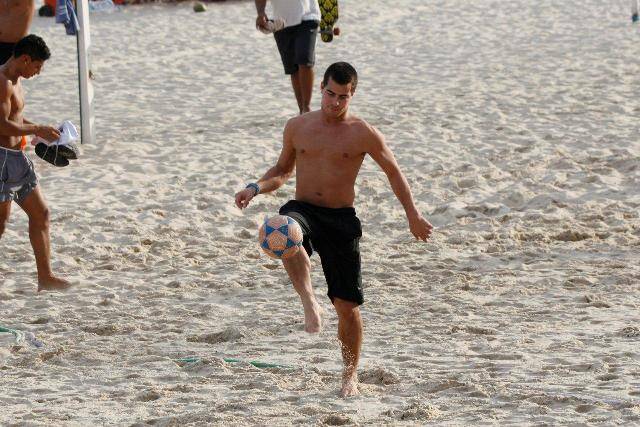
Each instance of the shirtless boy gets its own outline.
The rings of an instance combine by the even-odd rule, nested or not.
[[[33,164],[20,147],[22,136],[34,134],[49,141],[57,140],[60,135],[56,127],[36,125],[23,117],[24,102],[23,89],[21,83],[22,78],[28,79],[39,74],[45,61],[50,57],[50,52],[44,41],[39,36],[29,35],[16,42],[11,58],[0,67],[0,237],[2,236],[10,214],[12,201],[16,202],[25,212],[29,219],[29,235],[36,261],[38,280],[38,290],[60,290],[69,287],[69,282],[53,275],[50,264],[49,210],[39,187]]]

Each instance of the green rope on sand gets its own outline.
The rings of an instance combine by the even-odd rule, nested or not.
[[[24,339],[24,335],[22,332],[12,329],[0,326],[0,333],[10,333],[15,336],[16,343],[20,344]]]
[[[260,368],[273,368],[290,369],[294,369],[293,366],[277,364],[257,361],[247,361],[239,359],[233,358],[223,358],[223,361],[227,363],[246,363],[250,364],[255,367]],[[195,363],[203,359],[196,357],[186,357],[182,358],[176,359],[176,361],[186,363]]]
[[[277,364],[270,363],[257,361],[244,361],[239,359],[229,358],[224,358],[223,360],[228,363],[248,363],[258,368],[275,368],[290,369],[294,369],[293,366]]]
[[[39,348],[43,347],[43,343],[40,341],[30,332],[25,333],[17,330],[0,326],[0,333],[11,333],[15,338],[17,344],[21,344],[25,340],[35,347]]]

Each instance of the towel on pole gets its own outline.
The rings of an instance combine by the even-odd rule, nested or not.
[[[76,13],[73,4],[71,0],[60,0],[56,6],[56,23],[63,23],[65,26],[67,36],[68,35],[76,35],[78,31],[79,25]]]

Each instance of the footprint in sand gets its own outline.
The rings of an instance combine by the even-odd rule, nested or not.
[[[621,335],[629,338],[640,337],[640,328],[633,326],[627,326],[629,327],[624,327],[621,331]]]
[[[361,383],[369,384],[382,385],[388,385],[397,384],[401,382],[399,378],[396,374],[385,369],[381,367],[377,367],[375,368],[362,370],[358,375],[358,378]]]
[[[187,337],[187,342],[195,342],[211,344],[215,344],[223,342],[236,342],[242,340],[246,336],[245,332],[239,329],[231,327],[219,332],[212,333],[208,334],[198,335],[194,335]]]
[[[463,331],[471,334],[482,335],[498,335],[498,331],[494,329],[490,328],[474,326],[460,326],[454,325],[451,329],[451,333],[455,333],[461,331]]]
[[[592,234],[575,230],[566,230],[552,237],[554,240],[566,242],[575,242],[589,239],[594,237]]]
[[[384,416],[390,417],[398,420],[409,421],[422,421],[431,420],[439,417],[441,414],[440,410],[436,407],[427,403],[415,402],[400,410],[390,410],[381,414]]]
[[[590,296],[589,294],[584,296],[583,301],[589,304],[589,306],[597,308],[610,308],[611,306],[610,304],[602,300],[599,296],[591,295]]]
[[[614,380],[619,379],[619,376],[614,374],[606,374],[598,376],[595,378],[601,381],[610,381]]]
[[[238,234],[237,236],[240,238],[246,239],[250,239],[254,238],[254,234],[248,230],[246,229],[242,229]]]
[[[233,413],[235,416],[239,413],[246,413],[249,409],[249,407],[243,403],[229,402],[231,403],[224,403],[216,406],[215,411],[219,413]]]
[[[39,317],[35,319],[28,322],[28,323],[33,324],[48,324],[51,319],[48,317]]]
[[[591,411],[596,408],[596,406],[588,404],[584,404],[582,405],[578,405],[575,409],[576,412],[581,413],[586,413]]]
[[[352,425],[355,424],[354,420],[347,416],[339,414],[333,414],[325,417],[322,421],[323,424],[334,426]]]
[[[139,394],[136,398],[137,401],[145,402],[154,401],[159,399],[163,396],[158,391],[151,389],[149,389]]]
[[[299,412],[305,415],[309,416],[313,416],[321,413],[324,410],[319,406],[305,406],[299,410]]]
[[[103,325],[89,326],[82,328],[83,331],[101,336],[110,336],[115,334],[119,332],[116,325],[108,324],[110,325]]]

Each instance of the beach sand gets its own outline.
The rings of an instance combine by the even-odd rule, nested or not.
[[[279,154],[283,125],[298,112],[273,39],[256,31],[253,1],[210,4],[207,13],[194,13],[190,3],[129,6],[116,12],[91,14],[97,140],[82,146],[82,159],[58,170],[33,156],[51,212],[54,269],[78,283],[72,293],[36,293],[35,266],[24,215],[16,205],[0,246],[0,325],[33,333],[45,346],[15,345],[11,335],[0,333],[0,425],[311,425],[640,424],[640,74],[640,25],[631,26],[627,1],[381,1],[342,0],[340,24],[343,33],[332,44],[317,43],[316,85],[328,64],[345,59],[358,68],[360,81],[351,110],[383,131],[411,185],[418,206],[437,228],[428,244],[415,242],[385,176],[370,158],[366,159],[357,183],[356,208],[365,228],[362,241],[365,338],[360,370],[361,397],[339,399],[341,362],[333,313],[317,255],[312,258],[314,288],[327,314],[325,331],[318,335],[304,334],[302,308],[281,264],[262,255],[256,242],[258,224],[294,195],[293,179],[272,195],[259,196],[244,213],[233,207],[233,193],[268,170]],[[36,122],[79,121],[74,39],[50,18],[35,18],[32,30],[46,39],[53,53],[40,77],[24,83],[27,103],[25,116]],[[226,363],[224,357],[284,364],[294,368],[261,369],[246,363]],[[319,106],[319,88],[311,105]]]

